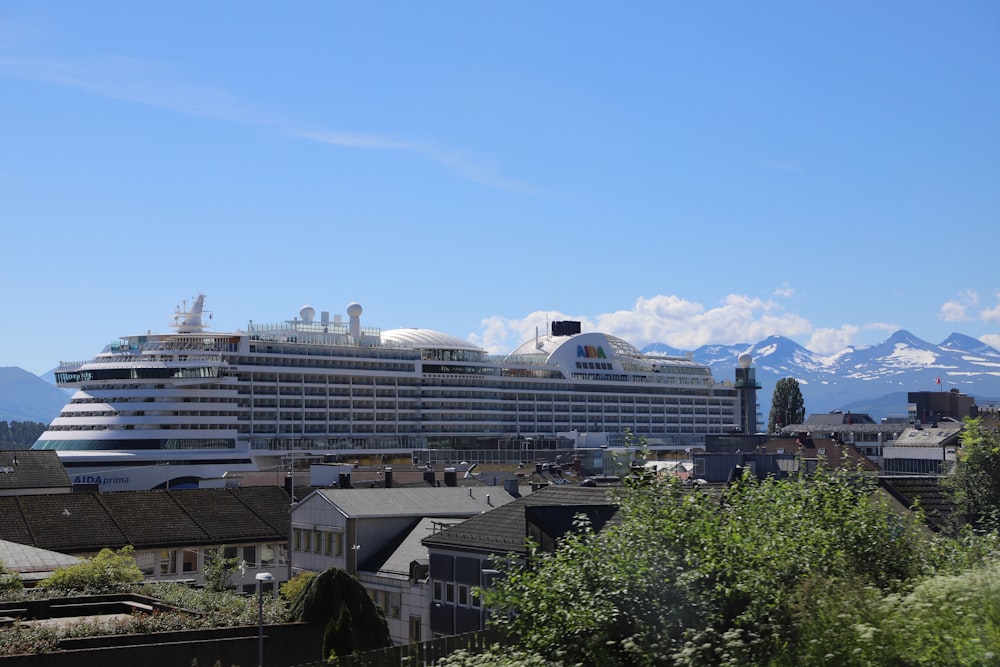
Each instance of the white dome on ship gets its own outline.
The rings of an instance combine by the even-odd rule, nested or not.
[[[465,340],[443,333],[429,329],[411,328],[402,328],[382,332],[382,340],[390,340],[411,345],[416,348],[431,348],[460,349],[481,352],[481,348]]]
[[[570,339],[562,336],[540,336],[537,341],[533,338],[523,343],[509,353],[509,356],[537,355],[546,356]],[[577,336],[584,337],[588,340],[593,336],[602,336],[612,348],[616,357],[622,357],[643,358],[643,354],[631,344],[621,338],[608,334],[577,334]]]

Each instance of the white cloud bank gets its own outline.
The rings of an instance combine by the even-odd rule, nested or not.
[[[551,321],[566,319],[581,321],[584,330],[599,331],[617,336],[641,348],[649,343],[660,342],[682,349],[691,350],[706,344],[754,343],[773,334],[794,338],[811,336],[807,345],[811,350],[823,354],[834,354],[849,345],[863,328],[883,328],[881,324],[861,326],[846,324],[837,329],[817,329],[804,317],[787,311],[775,301],[734,294],[725,297],[719,306],[710,308],[675,295],[660,295],[648,298],[640,297],[631,309],[588,317],[556,312],[533,312],[518,320],[496,316],[483,320],[480,332],[469,336],[470,341],[494,353],[506,353],[521,343],[534,337],[536,330],[541,335],[546,334]]]

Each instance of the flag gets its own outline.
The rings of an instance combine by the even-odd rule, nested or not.
[[[939,385],[941,384],[941,380],[938,376],[938,378],[936,378],[936,384]]]

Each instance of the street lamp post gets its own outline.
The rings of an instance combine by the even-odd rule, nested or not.
[[[258,598],[259,602],[258,625],[258,667],[263,667],[264,663],[263,615],[263,589],[265,583],[270,583],[274,581],[273,575],[267,572],[261,572],[256,574],[255,578],[258,583]]]

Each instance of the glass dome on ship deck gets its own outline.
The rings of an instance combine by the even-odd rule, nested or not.
[[[539,338],[537,342],[533,339],[524,342],[507,356],[516,357],[535,356],[546,357],[571,338],[566,336],[555,336],[547,335]],[[643,359],[644,355],[631,344],[624,340],[609,334],[599,334],[606,340],[614,352],[613,356],[619,358],[626,358]]]
[[[429,329],[411,328],[389,330],[382,332],[382,338],[411,345],[415,348],[435,348],[458,349],[469,351],[482,352],[482,349],[463,339]]]

